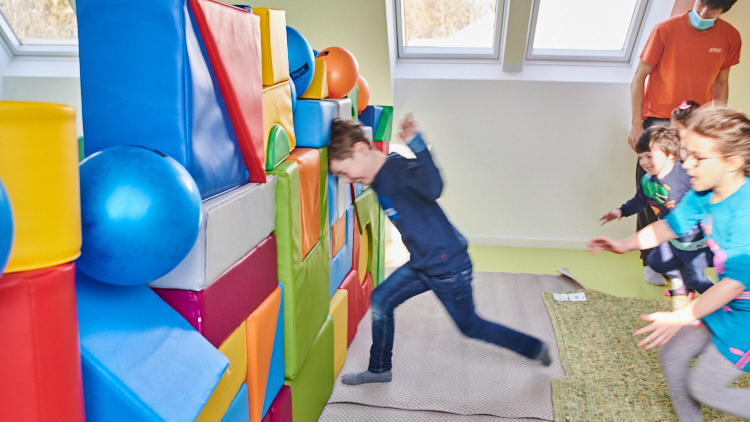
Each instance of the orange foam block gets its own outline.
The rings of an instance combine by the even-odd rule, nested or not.
[[[321,167],[320,154],[318,150],[313,148],[295,148],[290,154],[286,161],[296,161],[299,168],[300,190],[301,236],[302,259],[304,259],[320,238],[320,189]]]

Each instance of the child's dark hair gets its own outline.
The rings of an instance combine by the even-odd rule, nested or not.
[[[365,135],[364,131],[361,124],[354,121],[336,118],[332,120],[331,129],[331,135],[328,147],[328,154],[329,160],[343,160],[349,158],[353,155],[354,145],[359,142],[364,142],[372,149],[372,145]]]
[[[655,125],[646,129],[636,143],[635,149],[638,154],[652,151],[655,148],[657,148],[667,155],[679,156],[680,146],[681,148],[679,134],[676,128],[664,125]]]
[[[689,117],[701,106],[696,102],[691,100],[689,101],[683,101],[680,106],[674,109],[671,114],[671,120],[673,121],[680,122],[683,126],[687,127]]]
[[[704,107],[695,112],[690,120],[688,130],[695,132],[703,136],[715,139],[718,144],[718,148],[721,153],[729,156],[738,155],[745,159],[744,174],[750,177],[750,120],[741,111],[724,108],[708,108]]]
[[[718,9],[722,10],[722,13],[726,12],[731,9],[731,7],[735,4],[737,0],[701,0],[702,4],[713,9]]]

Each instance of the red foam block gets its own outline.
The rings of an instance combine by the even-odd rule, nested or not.
[[[56,266],[27,272],[7,273],[0,278],[0,342],[2,349],[0,356],[0,419],[11,421],[84,421],[84,412],[80,353],[75,290],[75,267],[72,262]]]
[[[272,234],[226,271],[210,286],[200,291],[169,289],[153,289],[158,295],[179,313],[217,349],[222,343],[256,308],[278,286],[276,237]]]
[[[389,154],[389,143],[385,142],[373,142],[373,147],[381,152],[385,154]]]
[[[236,135],[252,182],[266,183],[262,103],[262,65],[260,36],[260,17],[246,10],[231,6],[215,0],[188,0],[201,35]]]
[[[262,421],[263,422],[292,422],[292,409],[291,388],[285,384],[275,398]]]
[[[359,276],[356,270],[352,270],[345,278],[339,289],[348,290],[348,310],[347,333],[347,347],[351,344],[357,332],[357,327],[369,308],[371,295],[373,289],[372,280],[368,272],[363,284],[359,282]]]

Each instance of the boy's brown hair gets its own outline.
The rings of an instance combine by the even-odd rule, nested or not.
[[[750,120],[741,111],[724,108],[700,108],[690,119],[688,130],[695,132],[703,136],[712,138],[717,141],[720,152],[728,156],[738,155],[745,159],[744,174],[750,177]]]
[[[372,149],[372,145],[366,137],[361,124],[354,121],[336,118],[332,120],[331,129],[331,135],[328,147],[328,156],[329,160],[344,160],[353,156],[354,145],[359,142],[364,142]]]
[[[680,150],[680,138],[677,129],[673,127],[664,125],[655,125],[646,129],[638,140],[635,149],[638,154],[651,151],[655,148],[657,148],[667,155],[673,155],[677,160]]]

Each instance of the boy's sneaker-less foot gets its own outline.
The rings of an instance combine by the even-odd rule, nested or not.
[[[343,375],[342,380],[343,383],[349,385],[358,385],[368,383],[379,383],[390,382],[392,379],[392,371],[390,370],[380,373],[374,373],[367,370],[358,373],[354,372]]]
[[[651,284],[659,286],[666,286],[666,281],[664,277],[659,273],[655,271],[648,266],[644,267],[643,276],[645,281]]]
[[[541,350],[538,354],[533,360],[539,361],[541,363],[548,368],[551,364],[551,358],[549,354],[549,350],[547,344],[544,342],[542,342]]]

